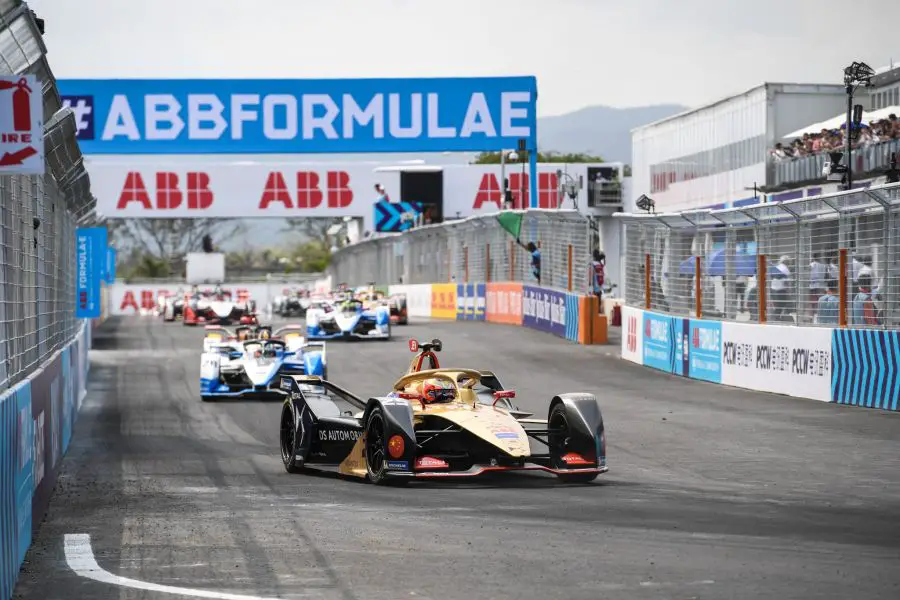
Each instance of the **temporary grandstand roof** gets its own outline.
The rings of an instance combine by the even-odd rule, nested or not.
[[[788,138],[794,138],[802,136],[807,133],[814,134],[821,132],[823,129],[830,130],[840,129],[846,122],[847,118],[846,113],[842,113],[830,119],[810,125],[790,133],[783,137]],[[891,106],[864,114],[864,118],[863,123],[869,123],[885,119],[892,114],[900,114],[900,106]]]

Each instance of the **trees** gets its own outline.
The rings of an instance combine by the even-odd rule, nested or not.
[[[585,153],[559,153],[551,151],[545,152],[538,151],[538,162],[547,163],[600,163],[604,162],[602,157],[590,155]],[[500,164],[501,160],[501,156],[500,152],[482,152],[476,158],[473,164]],[[526,150],[525,152],[518,153],[520,162],[529,161],[529,154]]]

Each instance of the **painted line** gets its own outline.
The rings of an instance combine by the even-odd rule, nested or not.
[[[67,564],[77,575],[99,582],[124,587],[162,593],[218,600],[278,600],[278,599],[201,590],[156,584],[136,580],[115,575],[101,568],[97,562],[92,550],[90,536],[86,534],[66,534],[64,539],[65,553]]]

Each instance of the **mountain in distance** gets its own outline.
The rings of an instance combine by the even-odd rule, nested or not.
[[[689,110],[687,106],[666,104],[640,107],[617,108],[604,106],[591,106],[566,114],[538,119],[538,134],[539,146],[542,151],[554,151],[564,153],[585,153],[602,156],[605,161],[631,164],[631,130],[674,115]]]

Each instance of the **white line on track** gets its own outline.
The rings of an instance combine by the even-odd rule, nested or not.
[[[156,584],[123,577],[113,574],[101,568],[97,562],[92,550],[90,536],[86,534],[66,534],[64,540],[66,561],[69,567],[78,575],[99,582],[124,587],[162,593],[218,600],[278,600],[278,599],[201,590]]]

